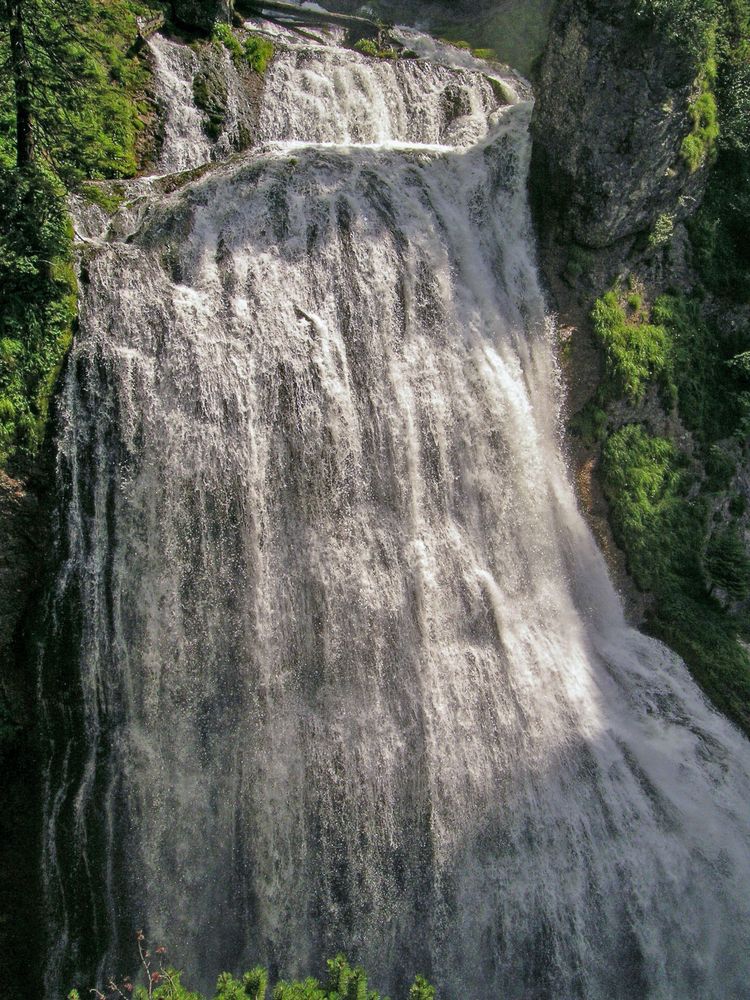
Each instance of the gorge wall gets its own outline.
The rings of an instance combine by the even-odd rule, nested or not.
[[[626,295],[640,295],[645,304],[634,309],[635,322],[640,322],[648,306],[670,288],[688,295],[698,282],[685,225],[702,196],[711,164],[708,155],[692,170],[683,153],[683,141],[694,125],[690,107],[700,91],[701,57],[623,14],[621,4],[601,2],[561,2],[555,11],[551,40],[536,76],[537,102],[532,122],[531,183],[545,277],[564,327],[574,330],[566,346],[571,383],[571,416],[590,411],[605,374],[604,350],[589,317],[595,299],[620,279]],[[35,790],[29,775],[33,770],[36,671],[29,658],[29,626],[34,619],[40,580],[49,558],[47,508],[33,497],[45,489],[4,482],[0,512],[5,530],[0,568],[0,599],[4,612],[3,653],[14,666],[3,673],[7,721],[4,766],[15,775],[6,787],[7,816],[18,817]],[[193,214],[206,192],[216,208],[227,186],[243,191],[258,180],[228,171],[221,180],[191,190],[180,202],[184,215],[175,214],[168,223],[169,239],[162,245],[158,226],[145,227],[127,252],[159,253],[160,266],[170,268],[168,285],[181,284],[197,265],[182,245],[187,238],[197,244],[202,236],[194,229]],[[675,406],[665,406],[655,382],[638,404],[619,398],[603,403],[608,439],[630,424],[648,425],[663,438],[684,442],[705,478],[705,460]],[[623,566],[623,586],[629,586],[623,561],[606,530],[609,509],[591,471],[600,462],[607,440],[584,440],[573,425],[573,447],[585,496],[590,496],[593,513],[599,516],[603,544],[612,544],[612,558]],[[39,827],[33,807],[21,824],[11,819],[15,827],[3,868],[13,876],[2,889],[9,910],[20,889],[37,877],[27,849]],[[83,358],[83,396],[126,399],[128,387],[97,372],[98,359]],[[18,982],[34,959],[27,945],[35,915],[29,914],[25,923],[5,927]],[[731,488],[712,501],[711,515],[725,516],[731,502],[730,492],[748,492],[747,450],[733,443],[734,469]],[[192,60],[213,70],[232,61],[223,53],[201,63],[201,55],[192,55],[183,47],[157,41],[164,59],[174,58],[178,80]],[[293,198],[319,184],[316,197],[324,199],[320,177],[342,165],[322,156],[289,187]],[[295,233],[285,229],[282,181],[269,190],[266,212],[275,229],[269,239],[294,241]],[[206,5],[175,0],[172,11],[182,28],[210,29]],[[352,197],[363,198],[385,227],[394,226],[400,210],[395,201],[376,199],[372,187],[363,192],[354,186]],[[224,288],[232,290],[234,280],[228,245],[236,238],[228,221],[223,230],[224,248],[217,248],[217,273]],[[304,451],[293,416],[299,416],[299,389],[289,372],[288,398],[278,403],[289,420],[289,440]],[[118,217],[122,243],[139,229],[152,192],[145,191],[142,203]],[[338,826],[330,811],[311,824],[311,837],[328,835],[345,844],[349,832]],[[224,103],[220,128],[221,155],[243,148],[249,141],[234,142]],[[704,309],[727,318],[741,331],[748,320],[740,308],[729,314],[719,302],[708,298]],[[320,591],[300,613],[320,623],[330,612]],[[423,317],[440,297],[419,281],[414,286]],[[546,914],[533,959],[542,963],[554,920]],[[648,784],[643,772],[625,755],[622,765],[626,781]],[[263,913],[262,900],[235,900],[241,924],[252,911]],[[258,86],[246,90],[249,108],[245,123],[257,122]],[[630,970],[644,968],[637,941],[630,940],[632,950],[623,960]],[[172,850],[164,847],[164,829],[152,829],[152,858]],[[297,317],[312,339],[323,335],[314,315]],[[496,169],[493,182],[510,190],[511,165]],[[290,77],[276,76],[279,103],[289,98]],[[106,286],[108,271],[99,261],[91,274],[100,289]],[[634,617],[643,617],[649,600],[633,591]],[[347,892],[330,876],[329,896],[341,903]],[[661,220],[669,220],[667,241],[651,239]],[[186,519],[190,502],[176,490],[173,500]],[[218,4],[214,14],[227,23],[232,18],[229,4]],[[187,570],[182,567],[175,588],[191,589]],[[220,87],[244,85],[239,76],[222,77]],[[180,124],[175,118],[172,149],[180,150]],[[710,736],[705,754],[716,764],[714,736]],[[219,753],[203,732],[203,753]],[[171,168],[198,166],[189,156],[184,162],[173,161]],[[477,842],[489,853],[488,833],[477,834]],[[203,565],[204,579],[216,585],[211,566]],[[154,785],[137,791],[144,801],[154,794]],[[586,769],[594,767],[590,761],[581,765],[591,779],[590,793],[598,783]],[[217,139],[206,134],[201,141],[215,151]],[[218,486],[207,502],[225,502]],[[567,780],[570,761],[560,763],[563,785]],[[610,913],[613,923],[628,924],[627,916]],[[80,537],[94,538],[97,532],[84,525]],[[144,286],[150,281],[146,267],[138,265]],[[76,453],[75,434],[65,444],[71,454]],[[103,911],[110,902],[100,898],[93,906]],[[537,816],[536,834],[541,843],[543,824]],[[658,840],[663,835],[656,820],[652,835]],[[143,301],[158,311],[158,302],[145,297]],[[198,711],[196,731],[207,719]],[[98,412],[92,407],[91,422],[99,424]],[[387,852],[387,847],[377,843],[372,851]],[[136,751],[150,759],[144,744]],[[427,806],[417,825],[426,824]],[[238,120],[246,137],[250,126]],[[730,611],[742,613],[741,600]],[[229,417],[213,414],[218,424]],[[129,773],[129,779],[136,785],[139,776]],[[83,457],[96,468],[93,455]],[[109,612],[103,603],[100,609],[105,618]],[[567,957],[557,956],[562,968]],[[98,238],[94,225],[89,237]],[[433,138],[445,143],[445,134]],[[229,616],[240,617],[236,607]],[[348,261],[346,247],[340,257]],[[319,140],[330,138],[322,131]]]
[[[750,321],[746,285],[747,263],[738,234],[746,225],[747,114],[737,103],[743,80],[742,58],[733,54],[745,30],[718,6],[703,8],[704,17],[678,3],[656,6],[570,1],[558,4],[536,83],[531,183],[542,261],[552,302],[559,311],[564,369],[567,375],[570,442],[580,496],[635,618],[680,650],[713,699],[747,729],[750,692],[745,623],[750,595],[747,387],[742,361],[750,345]],[[646,491],[645,475],[661,483],[646,500],[635,496],[636,487]],[[653,572],[637,554],[642,546],[652,546]],[[659,536],[681,552],[678,558],[659,550]],[[678,512],[670,526],[663,510],[668,503]],[[623,501],[623,481],[633,483],[633,493]],[[657,450],[670,458],[654,462]],[[691,538],[677,543],[681,529]],[[668,486],[667,474],[682,481]]]

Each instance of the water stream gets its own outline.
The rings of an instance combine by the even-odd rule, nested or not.
[[[704,700],[676,656],[628,627],[596,546],[578,511],[561,449],[553,333],[538,282],[526,196],[530,102],[503,103],[482,72],[419,61],[379,63],[336,46],[289,41],[269,69],[257,145],[169,194],[153,192],[134,232],[111,236],[87,261],[78,334],[65,382],[59,445],[62,568],[52,604],[40,683],[47,717],[46,886],[54,951],[48,972],[49,996],[59,996],[75,977],[112,969],[138,925],[206,979],[262,961],[287,975],[317,970],[324,955],[340,949],[367,965],[378,988],[396,991],[418,969],[431,975],[446,998],[750,998],[750,744]],[[168,131],[163,170],[193,166],[212,156],[185,82],[193,57],[155,41]]]

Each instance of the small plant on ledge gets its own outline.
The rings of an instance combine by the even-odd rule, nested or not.
[[[222,973],[218,978],[213,1000],[389,1000],[375,991],[369,990],[366,973],[361,967],[352,967],[342,954],[326,962],[327,976],[324,984],[313,978],[293,982],[279,981],[273,987],[269,996],[269,978],[267,970],[258,966],[237,979],[229,973]],[[136,937],[140,966],[138,982],[126,976],[121,979],[111,978],[103,989],[95,988],[90,991],[95,1000],[208,1000],[201,995],[188,989],[182,982],[182,973],[166,963],[167,949],[162,945],[151,951],[147,948],[144,933],[138,930]],[[436,992],[423,976],[417,975],[408,993],[408,1000],[436,1000]],[[68,1000],[81,1000],[79,992],[74,989],[68,994]]]

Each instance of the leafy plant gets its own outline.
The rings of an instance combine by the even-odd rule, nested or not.
[[[137,172],[140,146],[147,146],[148,123],[154,115],[146,96],[150,75],[148,64],[131,48],[137,34],[136,15],[153,13],[153,8],[136,0],[14,0],[24,38],[29,72],[33,81],[29,106],[30,123],[34,154],[48,162],[69,186],[87,178],[130,177]],[[18,102],[12,74],[0,76],[0,152],[14,158],[22,152],[16,148]],[[9,65],[11,49],[9,33],[0,29],[0,64]]]
[[[633,402],[641,399],[649,382],[659,381],[670,397],[674,392],[672,372],[671,341],[664,327],[647,323],[628,317],[619,300],[617,292],[613,290],[607,293],[596,302],[592,315],[595,333],[604,349],[606,374],[612,396],[624,395]]]
[[[235,63],[239,64],[243,57],[243,47],[230,25],[223,22],[218,22],[214,24],[211,35],[212,41],[218,45],[221,45],[229,51]]]
[[[723,526],[711,535],[706,551],[705,567],[712,591],[717,588],[726,593],[731,600],[741,601],[750,596],[750,560],[736,523]]]
[[[138,984],[129,977],[117,981],[111,978],[103,989],[93,989],[96,1000],[207,1000],[201,995],[190,991],[182,982],[182,973],[166,964],[167,949],[162,946],[156,948],[152,954],[146,947],[143,932],[139,930],[137,937],[140,971]],[[340,954],[326,962],[326,979],[323,984],[311,977],[301,981],[279,981],[271,989],[271,1000],[381,1000],[380,993],[369,990],[367,975],[361,967],[351,967],[345,956]],[[267,971],[258,965],[239,979],[225,972],[218,977],[213,1000],[267,1000],[270,983]],[[410,989],[407,1000],[437,1000],[435,991],[423,976],[417,975]],[[78,991],[74,989],[68,994],[68,1000],[81,1000]]]
[[[258,74],[263,75],[275,53],[275,45],[268,39],[256,34],[251,34],[242,41],[237,36],[229,24],[217,21],[212,30],[212,40],[215,44],[224,46],[230,53],[235,64],[239,67],[245,64]]]
[[[674,230],[674,214],[663,211],[658,217],[649,238],[649,246],[655,249],[662,247],[668,244],[672,237]]]

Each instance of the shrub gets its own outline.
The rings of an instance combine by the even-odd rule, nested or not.
[[[366,38],[362,38],[357,41],[354,47],[356,51],[369,56],[378,57],[379,53],[379,48],[374,40]]]
[[[120,983],[111,978],[104,988],[91,990],[97,1000],[125,1000],[129,996],[136,1000],[206,1000],[203,996],[188,990],[182,983],[182,973],[166,964],[166,948],[157,947],[153,955],[146,949],[144,935],[139,930],[137,937],[142,985],[137,985],[127,976]],[[369,990],[367,976],[362,967],[351,967],[345,956],[340,954],[326,962],[326,980],[323,984],[311,977],[301,981],[279,981],[271,989],[271,1000],[382,1000],[378,992]],[[226,972],[218,977],[213,1000],[268,1000],[269,978],[266,970],[258,966],[239,979]],[[425,978],[418,974],[409,992],[409,1000],[435,1000],[436,994]],[[74,989],[68,994],[68,1000],[80,1000],[79,992]]]
[[[149,63],[133,51],[132,44],[137,35],[136,16],[154,10],[138,0],[90,0],[76,3],[60,0],[53,3],[38,3],[38,15],[27,35],[34,78],[34,114],[38,144],[63,181],[70,187],[85,179],[101,179],[133,176],[138,169],[139,153],[152,109],[146,96],[150,75]],[[12,90],[6,77],[0,80],[0,154],[13,155],[15,147],[15,127]],[[7,61],[7,41],[0,33],[0,60]]]
[[[736,526],[724,524],[705,546],[708,526],[708,504],[696,490],[697,483],[687,461],[670,440],[651,435],[643,425],[630,424],[609,436],[602,451],[602,477],[616,539],[625,552],[635,583],[654,596],[648,620],[649,630],[680,653],[714,702],[750,731],[750,658],[737,640],[741,623],[731,618],[711,596],[711,591],[719,586],[734,599],[743,599],[750,591],[750,566]]]
[[[705,560],[705,569],[712,590],[718,588],[725,592],[731,600],[741,601],[750,596],[750,558],[747,553],[737,525],[729,523],[724,525],[711,535],[706,551]]]
[[[649,237],[649,246],[655,249],[662,247],[668,244],[672,237],[674,230],[674,215],[670,213],[664,212],[659,215],[652,231]]]
[[[616,396],[624,394],[630,400],[636,402],[642,398],[648,384],[658,380],[671,397],[674,393],[672,370],[671,343],[665,327],[629,319],[621,305],[616,292],[611,290],[596,302],[593,312],[594,331],[604,349],[606,373],[610,394]]]
[[[657,590],[673,579],[691,580],[699,593],[703,590],[700,561],[707,510],[702,502],[689,498],[692,479],[684,459],[669,439],[651,436],[641,424],[630,424],[610,435],[603,448],[602,465],[604,488],[611,507],[613,530],[627,553],[630,570],[637,584],[644,590]]]
[[[722,338],[713,324],[707,323],[702,317],[698,301],[678,295],[664,295],[655,301],[651,316],[652,320],[665,329],[669,335],[672,361],[672,376],[675,384],[680,415],[687,427],[696,434],[702,444],[735,434],[740,428],[743,410],[740,396],[727,373],[726,362],[734,355],[735,342],[732,336]]]

